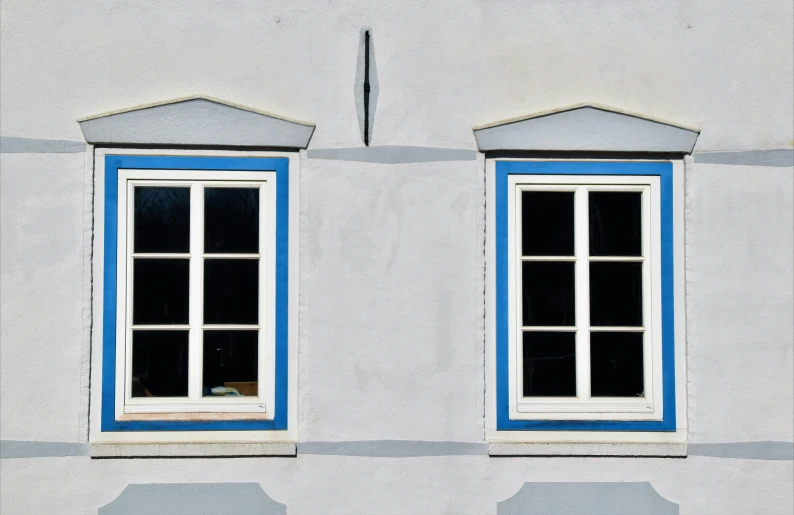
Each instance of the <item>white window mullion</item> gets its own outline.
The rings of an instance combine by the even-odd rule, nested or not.
[[[202,398],[203,337],[202,333],[203,319],[203,242],[204,238],[203,215],[204,211],[203,202],[204,197],[203,184],[192,184],[190,191],[190,255],[189,298],[189,376],[188,395],[191,401],[198,401]]]
[[[590,375],[590,342],[589,327],[590,323],[589,288],[589,215],[588,192],[586,187],[580,185],[575,192],[574,227],[574,239],[576,260],[575,267],[575,294],[576,336],[576,361],[577,397],[582,401],[587,401],[591,398]]]

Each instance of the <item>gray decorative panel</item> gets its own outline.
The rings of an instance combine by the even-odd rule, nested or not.
[[[497,504],[497,515],[679,515],[679,505],[666,500],[647,482],[623,482],[547,483],[527,483],[512,497]]]
[[[564,109],[497,123],[473,129],[479,150],[484,152],[502,150],[584,152],[654,152],[691,153],[700,131],[598,105],[579,105]]]
[[[166,483],[162,484],[129,484],[118,497],[108,504],[99,508],[98,515],[257,515],[286,515],[286,507],[267,496],[258,483]]]
[[[314,130],[313,125],[286,119],[278,116],[209,97],[195,96],[98,115],[80,120],[80,125],[87,142],[93,144],[183,145],[251,147],[306,148]]]

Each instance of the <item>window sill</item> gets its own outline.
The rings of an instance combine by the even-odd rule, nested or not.
[[[193,443],[160,442],[156,443],[91,443],[89,447],[90,458],[134,458],[157,457],[238,457],[271,456],[292,457],[296,456],[297,447],[295,442],[221,442]]]
[[[562,442],[546,443],[495,442],[488,445],[488,452],[490,456],[499,457],[522,456],[595,456],[632,457],[687,457],[687,443],[676,442],[672,443],[569,443]]]

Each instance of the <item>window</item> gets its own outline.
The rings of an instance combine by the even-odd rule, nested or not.
[[[288,167],[288,158],[153,156],[105,155],[105,225],[102,431],[286,429],[286,423]]]
[[[496,161],[497,429],[629,430],[675,431],[672,298],[672,234],[671,163],[544,162]]]

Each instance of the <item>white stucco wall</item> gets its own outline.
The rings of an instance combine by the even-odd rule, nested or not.
[[[3,2],[1,59],[5,70],[2,79],[2,133],[22,137],[81,139],[75,118],[194,93],[209,94],[318,124],[312,143],[317,148],[361,145],[353,94],[360,27],[373,29],[380,88],[373,143],[472,148],[471,127],[576,102],[596,101],[702,128],[698,150],[775,148],[791,146],[794,78],[791,1],[765,0],[751,4],[721,0],[609,2],[591,0],[466,2],[320,2],[305,0],[264,5],[257,1],[139,2],[104,1],[64,2],[10,0]]]
[[[793,200],[794,178],[791,168],[736,166],[695,163],[687,184],[689,199],[688,223],[690,228],[687,250],[690,266],[688,273],[689,307],[688,359],[690,368],[690,440],[695,442],[766,440],[790,440],[794,433],[792,387],[794,383],[794,330],[792,323],[794,288]]]
[[[752,162],[754,151],[794,146],[794,12],[790,1],[614,2],[579,1],[364,3],[285,2],[278,5],[204,0],[189,3],[57,2],[5,0],[0,9],[0,137],[36,139],[28,153],[0,153],[0,440],[76,444],[63,456],[4,457],[0,463],[0,512],[14,514],[87,514],[114,500],[129,483],[255,482],[291,513],[497,513],[497,503],[513,496],[525,482],[648,482],[683,514],[790,513],[794,506],[792,458],[765,459],[761,451],[734,458],[728,444],[794,442],[794,197],[793,167],[698,163],[698,152],[731,151]],[[47,140],[83,140],[76,118],[100,112],[201,92],[317,124],[301,173],[301,329],[297,458],[130,460],[91,460],[79,444],[88,438],[91,210],[91,152],[50,153]],[[582,101],[595,101],[701,128],[694,161],[687,162],[685,199],[687,415],[690,456],[684,459],[616,458],[489,458],[485,453],[484,301],[482,271],[485,209],[482,159],[390,164],[311,158],[311,150],[361,146],[353,89],[361,26],[372,27],[379,86],[373,144],[475,149],[472,126]],[[471,455],[394,457],[327,455],[308,444],[386,440],[430,441],[469,445]]]

